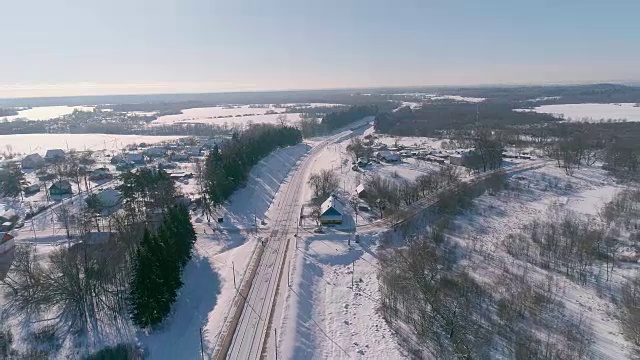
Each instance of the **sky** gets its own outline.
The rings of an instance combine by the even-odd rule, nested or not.
[[[640,0],[527,0],[115,0],[6,0],[0,2],[3,29],[0,33],[0,97],[200,92],[256,90],[405,86],[504,84],[577,83],[609,81],[640,82]]]

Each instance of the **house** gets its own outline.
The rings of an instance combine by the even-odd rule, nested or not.
[[[116,164],[116,170],[120,172],[126,172],[131,170],[135,168],[135,164],[130,162],[124,161],[122,161]]]
[[[359,198],[363,198],[366,197],[367,194],[365,189],[364,184],[360,184],[356,187],[355,191],[357,195]]]
[[[44,159],[46,161],[54,161],[61,160],[65,158],[65,152],[61,149],[48,149],[46,153]]]
[[[197,146],[190,146],[186,148],[187,154],[187,155],[191,157],[195,157],[200,156],[202,151],[201,147]]]
[[[120,154],[112,156],[110,160],[111,164],[115,165],[124,161],[125,160],[123,155],[118,155]]]
[[[72,190],[70,182],[65,180],[55,181],[49,188],[49,191],[51,196],[57,196],[69,194],[72,194]]]
[[[0,255],[4,254],[11,250],[15,247],[15,241],[13,236],[7,232],[4,232],[0,238]]]
[[[320,222],[323,224],[341,224],[343,220],[343,206],[333,195],[326,199],[321,205],[320,210]]]
[[[113,213],[119,209],[122,201],[122,196],[119,190],[111,189],[106,189],[90,196],[95,198],[99,204],[99,208],[102,213]],[[89,204],[90,200],[90,197],[84,200]]]
[[[101,168],[94,169],[89,176],[89,179],[94,181],[99,180],[111,179],[113,177],[109,169],[105,167],[101,167]]]
[[[32,184],[25,187],[24,187],[23,191],[25,195],[29,195],[37,193],[40,191],[40,184]]]
[[[178,167],[176,163],[167,161],[163,159],[162,159],[157,162],[157,167],[163,169],[175,169]]]
[[[39,154],[36,153],[28,155],[22,159],[21,165],[22,169],[37,169],[42,167],[45,165],[45,161]]]
[[[396,162],[401,160],[401,158],[399,154],[395,152],[384,150],[386,151],[379,151],[376,155],[376,157],[380,160],[382,160],[388,162]]]
[[[151,147],[147,149],[144,151],[144,155],[155,158],[156,157],[161,157],[165,155],[167,151],[165,148],[157,146],[158,147]]]
[[[142,153],[129,153],[124,156],[124,160],[129,163],[138,164],[144,164],[145,162],[144,157]]]
[[[171,159],[174,161],[182,162],[183,161],[188,161],[189,159],[189,158],[188,154],[184,153],[174,153],[173,155],[172,153]]]

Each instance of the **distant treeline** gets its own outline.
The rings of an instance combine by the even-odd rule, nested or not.
[[[348,125],[356,121],[364,118],[368,116],[373,116],[377,114],[379,110],[377,105],[360,105],[358,106],[353,106],[345,111],[337,111],[326,114],[322,120],[322,124],[327,131],[331,131]]]
[[[453,88],[442,90],[445,94],[473,97],[486,98],[488,102],[512,103],[519,102],[527,102],[528,100],[539,99],[539,101],[528,103],[532,105],[553,104],[582,103],[636,103],[640,102],[640,87],[615,84],[590,84],[588,85],[567,85],[500,87]]]
[[[0,117],[10,116],[14,116],[19,114],[18,113],[15,109],[9,108],[0,108]]]
[[[98,122],[76,123],[71,123],[68,121],[56,119],[47,121],[30,121],[18,120],[10,122],[0,123],[0,135],[23,134],[52,133],[92,134],[101,133],[115,135],[164,135],[187,136],[211,136],[228,134],[240,128],[236,126],[223,126],[211,124],[177,124],[157,126],[145,126],[135,123],[113,122],[102,123]]]
[[[220,206],[236,190],[245,184],[251,168],[275,149],[297,144],[302,141],[302,134],[297,128],[286,126],[278,126],[262,124],[252,127],[242,132],[233,134],[232,138],[215,147],[208,155],[205,164],[206,193],[204,200],[206,208]]]
[[[532,112],[513,112],[513,105],[492,103],[485,103],[439,102],[415,109],[404,107],[394,112],[381,113],[376,116],[375,127],[378,132],[404,136],[435,136],[450,130],[473,129],[478,124],[488,127],[499,127],[556,122],[556,118],[551,115]]]

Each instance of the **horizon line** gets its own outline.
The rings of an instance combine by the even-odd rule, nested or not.
[[[499,88],[536,87],[579,86],[611,85],[630,86],[628,87],[640,86],[640,80],[611,80],[607,81],[586,81],[564,82],[526,83],[488,83],[466,84],[434,85],[403,85],[397,86],[393,85],[387,86],[355,86],[316,88],[292,88],[270,89],[250,89],[199,91],[153,92],[153,91],[141,93],[115,93],[72,95],[37,96],[15,97],[0,97],[0,101],[5,100],[28,100],[51,99],[103,97],[112,97],[121,96],[125,97],[146,96],[194,95],[234,94],[251,93],[305,92],[374,90],[397,89],[434,89],[477,88],[488,88],[495,87]],[[146,84],[132,84],[129,86],[140,85],[148,85]],[[0,89],[3,86],[12,86],[10,85],[0,85]]]

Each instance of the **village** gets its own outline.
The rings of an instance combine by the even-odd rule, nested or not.
[[[82,211],[79,207],[96,206],[99,213],[105,217],[118,211],[121,205],[121,193],[117,190],[119,174],[144,168],[162,169],[174,180],[184,196],[183,203],[188,205],[197,197],[194,176],[196,169],[195,164],[204,160],[208,151],[225,138],[191,137],[157,144],[132,144],[119,151],[110,150],[82,151],[55,149],[47,149],[44,156],[37,153],[29,154],[17,160],[5,160],[1,171],[7,172],[11,162],[17,165],[23,175],[20,181],[20,192],[14,197],[5,196],[0,203],[0,231],[3,235],[0,244],[0,256],[8,259],[7,253],[15,247],[15,236],[25,226],[25,222],[44,213],[53,216],[53,209],[72,202],[76,207],[74,211]],[[38,229],[27,229],[26,233],[36,234]],[[25,241],[24,236],[19,236],[18,241]],[[51,218],[50,225],[55,222]]]

